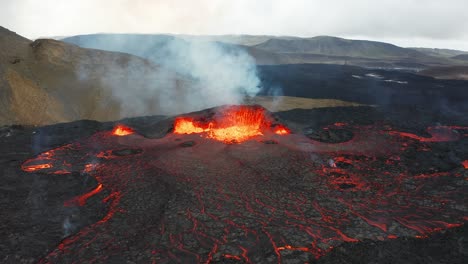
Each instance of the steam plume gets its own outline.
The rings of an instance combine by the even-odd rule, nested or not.
[[[105,42],[94,43],[89,46],[110,50],[125,52],[131,52],[149,59],[160,66],[153,71],[141,71],[141,60],[131,60],[123,66],[116,62],[98,77],[101,84],[106,87],[114,99],[120,102],[121,117],[157,114],[169,115],[193,111],[225,104],[240,104],[245,96],[255,96],[260,90],[260,81],[257,75],[255,60],[241,48],[219,43],[194,40],[190,41],[169,37],[157,43],[152,42],[144,43],[136,41],[127,35],[112,35],[112,42]],[[89,79],[93,74],[86,70],[86,67],[80,67],[77,73],[82,80]]]

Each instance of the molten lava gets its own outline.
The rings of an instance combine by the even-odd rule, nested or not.
[[[37,165],[33,165],[23,166],[22,169],[27,172],[33,172],[39,170],[52,168],[52,164],[35,164]]]
[[[67,206],[71,206],[75,205],[84,206],[89,198],[97,194],[102,191],[103,186],[102,184],[98,184],[98,186],[89,192],[77,197],[65,202],[64,205]]]
[[[462,163],[463,167],[466,169],[468,169],[468,160],[464,160]]]
[[[174,125],[174,134],[199,134],[203,133],[205,137],[227,142],[243,142],[253,137],[263,135],[266,130],[270,128],[271,123],[266,116],[263,108],[247,106],[233,106],[224,108],[214,120],[207,122],[196,121],[195,119],[186,117],[180,117],[175,120]],[[289,134],[289,130],[283,126],[277,125],[274,130],[275,133],[281,135]]]
[[[123,125],[117,125],[112,132],[113,135],[120,136],[124,136],[129,135],[134,133],[133,129],[130,128]]]
[[[277,125],[274,131],[274,132],[279,135],[285,135],[290,133],[290,130],[286,127],[281,125]]]

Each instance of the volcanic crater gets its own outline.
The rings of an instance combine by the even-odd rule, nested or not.
[[[403,238],[428,239],[436,233],[453,228],[461,228],[467,219],[466,194],[468,190],[466,163],[468,159],[463,148],[468,146],[468,127],[455,125],[426,126],[427,136],[421,136],[414,132],[403,131],[387,119],[361,123],[351,120],[330,119],[326,126],[295,122],[291,112],[271,113],[259,106],[240,105],[220,107],[167,119],[159,119],[145,127],[131,121],[102,125],[76,139],[42,150],[21,165],[21,177],[62,181],[68,177],[76,182],[87,182],[82,193],[58,195],[50,199],[61,204],[49,210],[58,212],[56,225],[52,229],[61,234],[47,239],[43,251],[35,253],[41,263],[73,262],[204,263],[307,263],[325,261],[328,254],[343,245],[379,241],[386,242]],[[334,109],[342,114],[350,109]],[[367,112],[377,111],[368,107]]]

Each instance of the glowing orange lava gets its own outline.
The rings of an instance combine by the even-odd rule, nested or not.
[[[194,120],[190,118],[186,118],[181,117],[177,118],[176,118],[174,126],[174,133],[179,134],[186,134],[201,133],[209,131],[209,129],[207,128],[203,128],[199,127],[199,124],[195,124]]]
[[[275,128],[275,133],[279,135],[285,135],[290,133],[289,129],[283,126],[279,125]]]
[[[306,247],[294,247],[290,245],[284,245],[286,246],[279,247],[276,249],[280,251],[285,250],[299,251],[303,251],[305,252],[310,251],[310,249]]]
[[[85,205],[87,200],[91,197],[102,191],[103,186],[102,184],[98,184],[98,186],[89,192],[77,197],[65,202],[64,205],[67,206],[71,206],[76,205],[83,206]]]
[[[31,172],[39,170],[51,168],[53,167],[52,164],[35,164],[37,165],[33,165],[23,166],[22,169],[27,172]]]
[[[90,163],[92,164],[86,164],[84,169],[83,172],[89,173],[93,171],[97,166],[97,164]]]
[[[466,169],[468,169],[468,160],[464,160],[462,163],[463,167]]]
[[[124,136],[129,135],[134,133],[133,129],[130,128],[123,125],[117,125],[112,132],[113,135],[120,136]]]
[[[222,109],[219,113],[212,121],[206,122],[197,121],[192,118],[184,117],[175,118],[174,127],[174,134],[198,134],[203,133],[206,137],[226,142],[243,142],[253,137],[263,135],[263,132],[270,127],[271,123],[265,115],[264,109],[262,108],[247,106],[233,106]],[[276,126],[275,133],[280,135],[289,134],[289,130],[283,126]]]

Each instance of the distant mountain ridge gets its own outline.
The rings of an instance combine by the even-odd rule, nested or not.
[[[217,36],[170,35],[162,34],[92,34],[69,37],[62,40],[82,47],[124,52],[150,59],[156,63],[167,55],[167,48],[170,44],[177,43],[177,45],[190,45],[191,42],[202,41],[215,42],[231,49],[236,48],[244,50],[250,54],[256,61],[260,65],[315,63],[326,64],[346,64],[374,68],[405,68],[417,70],[433,67],[448,66],[458,66],[465,65],[464,61],[454,59],[448,56],[433,52],[429,54],[426,49],[419,49],[404,48],[391,44],[382,42],[362,40],[353,40],[328,36],[321,36],[309,38],[282,36],[223,35]]]
[[[160,35],[126,34],[91,34],[87,35],[81,35],[64,38],[62,41],[85,48],[97,49],[118,52],[122,52],[131,54],[145,58],[149,57],[153,54],[152,50],[161,49],[165,47],[169,43],[173,41],[178,41],[182,42],[185,40],[169,35],[162,34]]]
[[[426,56],[422,53],[409,49],[402,48],[391,44],[381,42],[361,40],[352,40],[327,36],[320,36],[306,39],[271,39],[254,47],[270,51],[282,53],[306,53],[333,56],[343,56],[369,58],[384,58],[407,57],[421,57]]]

